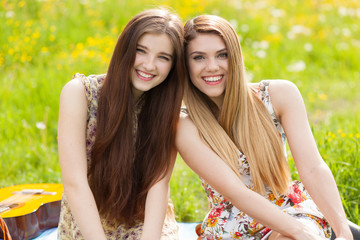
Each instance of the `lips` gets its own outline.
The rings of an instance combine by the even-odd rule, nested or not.
[[[149,81],[153,79],[156,75],[151,74],[140,70],[135,70],[137,77],[141,80],[145,81]]]
[[[221,83],[223,79],[224,75],[214,75],[210,76],[206,76],[201,78],[205,81],[206,84],[211,85],[216,85]]]

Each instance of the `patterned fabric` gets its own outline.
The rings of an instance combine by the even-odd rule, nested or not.
[[[264,240],[268,238],[272,230],[265,227],[243,212],[239,210],[228,201],[220,194],[213,189],[204,179],[201,179],[202,185],[206,193],[211,206],[211,210],[207,215],[204,220],[201,227],[201,238],[206,240],[223,239]],[[264,197],[285,212],[303,222],[308,222],[310,226],[315,224],[322,236],[329,238],[331,234],[330,227],[304,187],[300,181],[294,181],[290,186],[287,195],[283,195],[278,198],[276,198],[269,188],[266,188],[266,193]],[[268,91],[269,81],[261,81],[258,87],[260,92],[261,99],[270,113],[277,128],[282,137],[285,150],[286,144],[286,137],[283,129],[275,115],[270,99]],[[239,158],[239,171],[242,177],[243,183],[250,189],[254,189],[250,176],[250,172],[249,165],[244,154],[240,153]]]
[[[91,75],[87,77],[82,74],[76,74],[73,78],[79,78],[84,85],[86,92],[85,92],[88,102],[88,111],[86,135],[86,145],[87,159],[89,163],[91,154],[91,150],[95,140],[96,126],[96,115],[98,104],[98,97],[106,74],[100,75]],[[79,228],[76,223],[65,195],[63,195],[61,206],[60,220],[58,227],[58,239],[70,240],[74,239],[79,240],[84,238],[81,233]],[[126,227],[122,224],[116,224],[115,222],[107,220],[103,218],[101,220],[107,239],[112,240],[118,239],[135,240],[140,239],[142,230],[143,222],[138,222],[134,227]],[[169,201],[168,212],[163,228],[161,240],[178,240],[178,227],[173,214],[169,214],[169,212],[173,212],[173,205]],[[134,113],[139,113],[137,109]]]

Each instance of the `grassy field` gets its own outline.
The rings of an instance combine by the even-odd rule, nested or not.
[[[307,107],[309,118],[320,152],[334,174],[348,218],[360,225],[360,93],[360,64],[358,60],[360,53],[360,3],[355,0],[336,1],[332,0],[294,0],[290,1],[272,0],[232,0],[188,1],[166,0],[159,1],[103,0],[60,1],[50,0],[0,0],[0,178],[0,187],[26,183],[61,182],[60,170],[57,153],[57,126],[59,95],[63,86],[77,71],[87,75],[105,72],[118,36],[129,19],[141,10],[157,6],[171,6],[185,21],[199,14],[216,14],[229,20],[236,29],[240,37],[249,79],[254,82],[264,79],[278,78],[291,80],[299,87]],[[209,207],[197,177],[179,157],[171,182],[171,194],[179,221],[201,221]],[[297,175],[290,155],[289,161],[295,179]]]

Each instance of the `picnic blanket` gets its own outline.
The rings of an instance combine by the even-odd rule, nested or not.
[[[195,226],[199,223],[180,223],[182,222],[178,223],[179,227],[179,240],[196,240],[197,238],[197,236],[195,232]],[[32,240],[57,240],[57,228],[52,228],[42,233],[42,234]]]

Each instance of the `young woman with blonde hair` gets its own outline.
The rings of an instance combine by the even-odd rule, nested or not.
[[[188,69],[188,80],[185,85],[184,99],[186,107],[179,123],[176,140],[176,145],[183,159],[200,177],[211,207],[201,226],[201,239],[284,239],[295,239],[304,240],[325,239],[330,237],[330,224],[339,238],[352,239],[335,181],[330,170],[321,158],[309,126],[302,97],[294,84],[284,80],[273,80],[250,83],[246,81],[244,64],[238,37],[235,31],[227,21],[217,16],[203,15],[188,21],[185,26],[185,56]],[[291,182],[286,155],[286,138],[302,182]]]
[[[59,155],[64,189],[58,233],[58,239],[167,239],[178,239],[177,232],[178,228],[169,201],[168,184],[176,157],[175,136],[182,98],[185,73],[185,65],[183,55],[183,25],[177,16],[165,9],[155,9],[142,12],[129,21],[119,38],[106,74],[85,76],[77,73],[72,81],[66,84],[61,93],[58,132]]]

